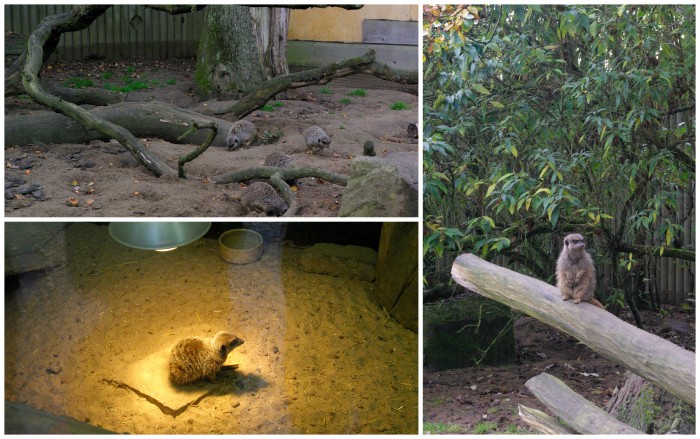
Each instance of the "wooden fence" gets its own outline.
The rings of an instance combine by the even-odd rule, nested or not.
[[[51,60],[71,61],[85,59],[164,59],[178,57],[196,57],[199,39],[204,20],[204,11],[172,16],[166,13],[135,5],[118,5],[109,9],[85,30],[64,34]],[[43,17],[72,10],[73,5],[5,5],[5,32],[11,32],[22,37],[20,41],[24,42]]]

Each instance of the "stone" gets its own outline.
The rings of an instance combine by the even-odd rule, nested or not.
[[[377,252],[371,248],[351,245],[344,246],[330,243],[318,243],[300,251],[297,260],[297,265],[300,271],[334,276],[354,278],[366,281],[374,281],[377,259]]]
[[[350,175],[342,198],[339,216],[344,217],[398,217],[417,216],[418,212],[417,163],[417,155],[410,153],[406,156],[394,155],[392,159],[362,156],[356,158],[352,161]]]

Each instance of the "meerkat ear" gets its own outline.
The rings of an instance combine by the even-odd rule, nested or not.
[[[221,344],[219,350],[221,355],[225,355],[229,352],[227,352],[227,348],[226,344]]]

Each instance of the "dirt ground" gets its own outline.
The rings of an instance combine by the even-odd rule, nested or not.
[[[55,268],[20,275],[5,295],[5,399],[29,405],[54,415],[63,415],[119,433],[150,434],[392,433],[414,434],[418,433],[418,337],[387,317],[369,296],[375,283],[304,272],[295,266],[297,247],[284,239],[284,223],[246,223],[265,237],[265,252],[261,260],[247,265],[228,264],[219,257],[217,240],[207,238],[170,252],[161,253],[130,249],[111,239],[105,226],[77,222],[54,234],[48,245],[59,253]],[[246,341],[229,355],[227,364],[240,364],[238,370],[222,372],[217,379],[220,389],[174,417],[163,412],[158,406],[130,390],[112,385],[129,366],[189,336],[209,337],[225,328]],[[41,227],[43,223],[23,223],[12,227]],[[33,228],[27,239],[43,235]]]
[[[423,380],[424,422],[423,431],[430,434],[449,433],[507,433],[530,434],[537,433],[518,417],[518,405],[522,404],[548,413],[546,408],[525,388],[525,382],[534,376],[546,372],[562,380],[576,392],[603,409],[615,390],[621,388],[624,383],[624,369],[601,357],[574,338],[558,331],[526,315],[515,322],[516,352],[517,364],[500,367],[479,367],[450,370],[424,374]],[[642,312],[645,329],[671,341],[688,350],[695,351],[695,315],[673,307],[664,307],[665,318],[658,313]],[[629,323],[635,324],[629,313],[624,313],[620,317]]]
[[[252,166],[260,166],[271,151],[280,150],[292,156],[292,166],[313,166],[348,175],[352,158],[362,155],[363,142],[373,140],[378,158],[393,152],[415,152],[418,167],[418,142],[405,134],[408,124],[417,122],[418,99],[415,95],[394,90],[366,89],[366,96],[348,96],[354,88],[332,83],[300,89],[299,100],[270,101],[272,111],[257,110],[246,118],[256,124],[259,132],[281,133],[281,139],[275,144],[255,145],[245,150],[229,151],[221,147],[213,147],[185,166],[190,180],[155,177],[116,142],[93,141],[89,144],[40,144],[17,147],[12,145],[5,146],[5,214],[10,217],[228,217],[249,215],[237,199],[245,186],[238,183],[215,185],[209,179],[214,176]],[[130,92],[129,100],[157,100],[200,112],[227,104],[219,101],[199,102],[193,95],[194,60],[181,60],[117,63],[97,62],[55,63],[47,66],[42,76],[48,82],[63,84],[72,78],[90,79],[98,87],[118,83],[123,76],[148,83],[149,89]],[[335,217],[340,206],[343,187],[314,178],[304,178],[297,183],[297,193],[301,206],[298,216],[315,217]],[[332,137],[330,156],[308,154],[299,130],[312,125],[321,125]],[[150,137],[143,140],[148,147],[177,169],[177,158],[193,149],[195,145],[177,145]],[[24,97],[5,99],[5,115],[32,114],[45,109]],[[391,110],[389,106],[398,100],[407,103],[409,110]],[[78,206],[69,205],[68,198],[77,199]],[[235,120],[223,114],[222,119]]]

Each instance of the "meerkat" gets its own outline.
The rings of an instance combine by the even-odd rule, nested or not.
[[[374,143],[370,140],[368,140],[364,143],[363,148],[363,155],[366,156],[376,156],[375,148],[374,147]]]
[[[274,151],[265,158],[264,162],[264,166],[268,166],[282,168],[286,168],[290,167],[292,161],[291,157],[283,152],[279,151]],[[297,183],[296,179],[289,179],[284,181],[291,186],[298,184]]]
[[[280,197],[272,186],[264,182],[256,181],[247,186],[241,196],[241,201],[244,207],[250,211],[263,213],[268,216],[272,215],[281,216],[288,208],[287,203]]]
[[[265,166],[269,166],[281,168],[287,168],[291,164],[292,158],[288,155],[283,152],[279,151],[274,151],[265,158],[264,163]]]
[[[563,247],[557,262],[557,269],[556,273],[557,281],[557,285],[562,295],[563,300],[573,299],[575,304],[585,301],[604,309],[603,305],[595,299],[594,294],[596,284],[595,269],[592,258],[585,249],[585,242],[583,236],[579,234],[570,234],[565,237]]]
[[[418,139],[418,127],[417,125],[413,123],[409,123],[407,127],[407,133],[410,138]]]
[[[247,147],[254,141],[257,136],[257,130],[254,124],[246,120],[239,120],[234,122],[229,131],[226,138],[226,144],[229,151]]]
[[[311,153],[324,155],[328,149],[331,142],[330,136],[321,128],[317,126],[312,126],[303,131],[299,128],[300,133],[304,136],[305,143],[308,149]]]
[[[177,384],[186,384],[204,378],[213,382],[217,373],[222,367],[229,353],[235,348],[243,344],[243,340],[228,332],[220,331],[215,334],[213,338],[200,338],[196,337],[183,339],[174,346],[171,352],[169,365],[171,381]]]

